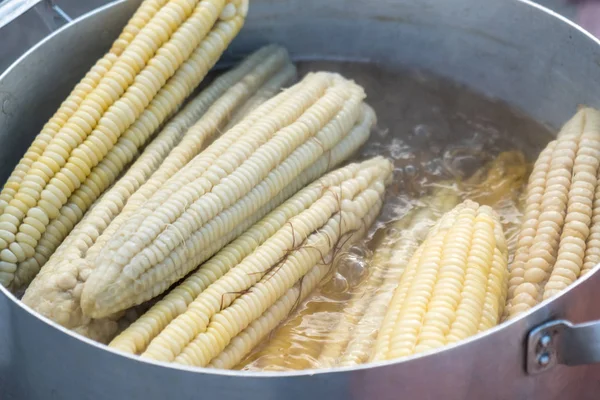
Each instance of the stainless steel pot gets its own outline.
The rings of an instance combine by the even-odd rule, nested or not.
[[[346,369],[258,374],[188,368],[144,361],[114,351],[73,334],[34,313],[0,287],[0,399],[196,399],[200,398],[239,399],[449,399],[532,399],[596,399],[600,390],[600,365],[589,364],[600,361],[600,323],[573,326],[559,318],[575,323],[600,319],[600,274],[597,270],[551,301],[541,304],[529,314],[438,353],[397,361]],[[287,0],[252,0],[250,15],[243,32],[225,56],[225,62],[238,58],[263,43],[275,41],[285,45],[297,59],[318,58],[360,60],[393,66],[406,65],[426,69],[506,101],[535,118],[556,127],[570,116],[579,103],[600,106],[600,93],[593,84],[600,81],[600,43],[568,21],[528,1],[466,0]],[[139,1],[122,1],[104,7],[64,27],[28,52],[0,77],[0,180],[4,180],[35,134],[76,81],[107,48]]]

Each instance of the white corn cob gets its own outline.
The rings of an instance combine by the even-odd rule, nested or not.
[[[339,180],[333,181],[325,177],[299,192],[272,212],[261,221],[250,228],[265,211],[258,212],[246,219],[227,235],[212,244],[209,251],[205,252],[200,258],[192,260],[199,265],[212,254],[243,232],[244,233],[224,248],[218,254],[204,264],[181,284],[175,288],[145,314],[111,342],[110,346],[129,353],[138,354],[144,351],[148,345],[165,327],[169,323],[184,311],[195,298],[211,284],[221,277],[232,267],[238,263],[277,231],[292,215],[309,206],[318,196],[324,185],[331,186],[344,177],[336,171],[329,176]],[[374,111],[365,105],[364,114],[350,134],[328,153],[321,156],[317,162],[298,177],[265,206],[265,210],[269,210],[300,189],[307,183],[312,181],[351,156],[367,139],[371,128],[375,121]],[[300,208],[292,208],[295,204]]]
[[[491,208],[467,200],[445,215],[432,229],[425,241],[414,254],[401,277],[377,337],[373,360],[387,360],[427,351],[462,340],[497,324],[502,313],[505,300],[508,274],[506,245],[500,222]]]
[[[584,108],[563,127],[556,140],[552,141],[540,155],[535,165],[528,184],[524,219],[510,276],[508,310],[508,317],[514,317],[530,309],[543,300],[548,299],[560,292],[600,262],[600,252],[597,247],[600,229],[596,223],[600,214],[598,199],[600,172],[600,111]]]
[[[210,368],[225,369],[231,369],[241,362],[243,358],[289,315],[298,304],[303,301],[327,274],[330,270],[329,264],[318,264],[284,295],[257,319],[255,320],[239,334],[233,338],[227,347],[206,366]]]
[[[385,186],[391,176],[391,163],[381,157],[347,167],[354,170],[353,176],[336,186],[324,186],[322,195],[306,209],[288,220],[278,231],[238,264],[205,290],[188,306],[187,310],[170,323],[150,344],[142,356],[160,360],[205,366],[227,346],[230,340],[246,328],[251,322],[259,317],[320,261],[345,237],[352,234],[374,218],[379,211]]]
[[[271,78],[271,80],[264,85],[261,89],[240,108],[234,112],[224,130],[227,131],[233,127],[252,111],[278,93],[282,88],[287,86],[286,83],[289,83],[289,77],[292,73],[295,77],[296,69],[291,63],[287,68],[285,68]]]
[[[223,351],[207,365],[212,368],[231,369],[237,365],[264,339],[306,298],[331,270],[336,268],[335,264],[341,259],[340,255],[344,253],[352,244],[364,237],[377,216],[378,208],[370,213],[359,230],[351,235],[350,240],[345,240],[340,245],[335,247],[326,257],[326,263],[319,263],[308,272],[296,285],[291,288],[276,302],[239,334],[235,336]]]
[[[343,308],[335,301],[339,297],[329,292],[329,286],[333,281],[328,281],[304,302],[299,306],[297,310],[261,344],[234,368],[246,371],[278,371],[278,372],[313,369],[319,368],[318,357],[331,329],[339,321]],[[339,266],[344,261],[340,260]]]
[[[307,76],[303,81],[264,104],[213,143],[207,150],[197,157],[153,195],[141,211],[123,224],[96,259],[97,266],[86,283],[82,295],[83,312],[93,317],[102,317],[143,302],[161,293],[197,266],[185,261],[206,250],[210,242],[221,237],[212,230],[197,236],[212,219],[221,231],[231,230],[245,218],[255,213],[282,189],[346,136],[361,114],[364,93],[361,87],[336,74],[316,73]]]
[[[85,97],[93,90],[136,35],[168,0],[144,0],[127,24],[107,54],[95,64],[81,81],[75,87],[69,96],[61,105],[59,109],[39,133],[5,184],[0,195],[0,215],[4,212],[5,208],[12,199],[18,190],[21,182],[31,166],[41,155],[50,141],[79,107]]]
[[[155,191],[205,147],[227,122],[230,115],[241,108],[258,92],[275,94],[280,88],[279,84],[291,81],[295,76],[295,69],[289,61],[285,50],[276,46],[268,46],[257,51],[239,66],[218,78],[198,96],[189,103],[162,131],[121,179],[102,198],[71,233],[55,253],[26,291],[23,301],[31,307],[51,319],[86,336],[103,341],[107,340],[106,334],[114,330],[114,319],[93,321],[81,313],[79,303],[82,286],[94,265],[93,260],[102,246],[126,217],[136,212]],[[98,328],[105,322],[109,327],[105,329]],[[53,232],[49,228],[46,233]],[[89,329],[91,323],[94,328]]]
[[[241,28],[247,7],[246,0],[231,0],[228,4],[223,0],[203,0],[197,3],[191,0],[170,0],[140,31],[111,68],[82,102],[80,106],[51,140],[38,160],[34,162],[21,182],[18,190],[0,216],[0,282],[6,286],[11,284],[17,272],[17,264],[35,255],[35,247],[50,221],[58,217],[61,208],[86,179],[94,167],[104,159],[130,125],[140,119],[162,88],[166,90],[155,106],[163,114],[159,118],[164,118],[177,107],[177,91],[185,92],[178,81],[166,89],[162,87],[182,67],[185,74],[200,75],[193,71],[185,71],[186,66],[182,66],[193,52],[201,48],[206,36],[213,28],[219,40],[230,40]],[[153,130],[144,125],[157,119],[153,112],[142,125],[129,139],[136,148],[142,145]],[[227,5],[233,5],[234,15],[220,15]],[[207,49],[211,55],[209,63],[214,63],[221,53]],[[25,278],[16,284],[21,285],[34,274],[25,270]],[[122,160],[123,155],[113,153],[116,160]],[[195,62],[206,63],[206,58]],[[221,16],[224,20],[217,23]]]

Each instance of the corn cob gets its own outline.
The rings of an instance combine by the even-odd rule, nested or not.
[[[252,56],[238,68],[220,78],[206,91],[193,102],[191,107],[187,107],[187,112],[178,117],[178,123],[171,124],[163,135],[175,141],[199,116],[206,111],[210,103],[222,95],[229,86],[237,84],[220,103],[224,109],[220,114],[215,115],[215,121],[221,121],[225,118],[223,114],[231,111],[250,94],[255,90],[257,83],[261,83],[270,74],[286,62],[287,56],[284,49],[275,47],[265,47]],[[65,234],[69,232],[85,210],[80,210],[79,205],[96,199],[117,176],[120,168],[111,168],[112,162],[110,154],[96,167],[98,171],[93,171],[86,181],[63,207],[58,218],[51,222],[44,233],[36,250],[36,257],[25,261],[34,265],[24,264],[23,270],[27,271],[39,269],[62,241]],[[201,135],[196,135],[191,132],[172,155],[169,163],[162,165],[161,170],[153,179],[155,186],[163,182],[155,182],[158,177],[181,168],[190,158],[190,154],[197,154],[198,148],[205,138]],[[134,182],[129,183],[125,180],[121,181],[121,185],[136,190],[145,178],[140,180],[136,177]],[[294,67],[290,64],[282,69],[283,77],[289,79],[294,73]],[[208,121],[194,130],[212,132],[210,125],[212,122]],[[109,181],[99,178],[97,172],[103,171],[111,171]],[[133,156],[134,152],[127,152],[128,141],[124,140],[123,145],[123,150],[127,155],[127,163]],[[71,218],[72,210],[76,210],[76,218]],[[258,67],[261,59],[265,59],[265,63]],[[250,73],[253,68],[258,68],[254,73]],[[245,75],[245,82],[239,81]],[[119,142],[113,150],[118,150]],[[154,146],[160,146],[158,141]],[[126,134],[121,139],[126,139]]]
[[[283,371],[313,369],[318,367],[317,359],[326,338],[340,316],[343,302],[347,297],[347,292],[340,289],[336,282],[340,276],[339,270],[348,263],[356,261],[347,250],[363,237],[369,231],[369,222],[362,229],[353,234],[350,241],[345,240],[327,256],[332,260],[329,272],[330,279],[326,279],[305,301],[305,294],[279,319],[271,321],[272,314],[266,313],[258,320],[252,323],[244,332],[234,339],[227,349],[212,361],[209,367],[222,368],[232,368],[249,371]],[[262,331],[252,329],[254,325],[261,324],[263,318],[265,323]],[[249,349],[253,349],[249,354],[245,354]],[[236,365],[231,365],[232,361],[237,361]],[[272,331],[277,325],[281,326]]]
[[[318,367],[330,367],[334,365],[349,366],[364,363],[368,360],[378,332],[393,293],[405,267],[416,250],[425,238],[430,228],[440,216],[458,204],[460,195],[487,205],[504,207],[504,203],[514,201],[527,175],[528,167],[523,153],[515,151],[502,153],[464,182],[458,182],[458,191],[452,182],[443,183],[431,196],[420,201],[416,208],[399,220],[390,225],[382,242],[377,245],[372,259],[369,264],[370,275],[366,282],[359,286],[359,290],[354,292],[336,329],[332,330],[318,359]]]
[[[97,258],[97,266],[84,286],[82,297],[83,312],[93,317],[102,317],[145,301],[158,295],[198,265],[188,261],[206,250],[211,242],[257,211],[296,177],[347,135],[361,114],[364,93],[362,88],[336,74],[317,73],[308,75],[304,80],[261,106],[211,145],[207,150],[197,157],[153,195],[142,210],[122,225]],[[221,233],[204,229],[211,220]]]
[[[240,262],[269,237],[273,235],[293,215],[289,213],[296,211],[288,205],[303,201],[300,207],[308,207],[323,184],[331,185],[326,177],[300,192],[247,231],[248,227],[258,220],[257,216],[267,212],[261,211],[242,221],[235,230],[213,244],[212,248],[200,258],[194,260],[198,265],[207,258],[207,254],[215,252],[243,232],[243,234],[224,248],[214,257],[203,265],[128,328],[111,342],[110,346],[129,353],[138,354],[144,351],[150,342],[174,319],[184,311],[195,298],[211,284],[224,275],[231,267]],[[272,204],[278,204],[284,199],[292,195],[309,182],[313,181],[331,168],[350,157],[367,139],[371,128],[375,120],[375,113],[365,104],[363,115],[350,134],[329,152],[321,156],[317,162],[297,178],[265,206],[265,210],[273,209]],[[307,193],[312,194],[313,197],[307,197]]]
[[[293,287],[263,314],[246,328],[241,333],[234,337],[226,348],[208,364],[208,368],[227,369],[232,369],[279,324],[287,317],[300,302],[304,300],[307,296],[327,274],[330,270],[330,266],[326,264],[320,265],[314,267],[303,279]]]
[[[231,369],[240,363],[244,357],[248,354],[293,311],[295,307],[299,305],[331,271],[337,268],[336,264],[343,261],[342,255],[352,244],[361,239],[368,231],[377,215],[376,210],[369,214],[360,228],[350,236],[350,240],[345,240],[339,246],[335,246],[333,250],[327,255],[326,260],[332,260],[327,263],[315,265],[303,278],[263,314],[246,328],[238,335],[234,337],[224,350],[207,365],[211,368]]]
[[[295,77],[296,71],[294,65],[290,65],[286,68],[285,68],[272,77],[270,81],[265,84],[261,89],[241,107],[233,113],[228,124],[224,129],[225,132],[232,128],[243,119],[243,117],[251,113],[255,109],[275,95],[282,87],[286,87],[289,82],[289,76],[293,74]]]
[[[325,294],[332,281],[326,281],[324,285],[316,290],[305,302],[298,306],[298,310],[283,322],[281,326],[269,335],[264,342],[255,349],[234,368],[238,370],[249,371],[275,371],[280,372],[305,370],[319,368],[318,359],[319,355],[330,330],[338,322],[342,307]]]
[[[371,274],[367,280],[351,298],[342,318],[331,334],[318,359],[319,367],[339,365],[346,366],[362,363],[367,361],[377,333],[394,290],[407,264],[418,247],[424,240],[429,230],[442,215],[456,206],[459,202],[459,196],[454,188],[440,188],[431,196],[423,201],[423,205],[390,226],[390,230],[395,233],[386,239],[376,250],[370,263]]]
[[[195,71],[191,68],[196,64],[214,63],[221,53],[211,42],[209,49],[203,41],[214,25],[214,39],[220,44],[231,39],[241,27],[246,11],[246,0],[231,0],[235,13],[231,17],[227,11],[223,21],[217,22],[226,5],[224,0],[204,0],[197,3],[190,0],[171,0],[142,29],[90,94],[84,99],[79,108],[56,134],[22,181],[18,191],[0,216],[0,280],[6,287],[13,281],[18,263],[35,256],[35,248],[48,223],[59,215],[60,210],[75,190],[79,188],[94,167],[105,158],[129,126],[135,131],[128,139],[130,148],[139,148],[161,121],[156,121],[155,113],[163,120],[177,108],[179,93],[189,94],[194,86],[185,88],[185,78],[189,75],[196,77],[196,83],[200,81],[206,68]],[[27,270],[18,285],[35,274]],[[190,65],[183,65],[190,56],[199,57]],[[177,72],[182,72],[170,85],[163,87]],[[142,115],[155,100],[153,112]],[[123,161],[123,154],[114,154],[115,160]],[[191,54],[209,52],[209,58],[200,58],[203,54]],[[139,126],[130,126],[137,120]],[[154,123],[154,129],[149,127],[148,123]]]
[[[51,119],[46,123],[8,179],[0,195],[0,215],[4,212],[5,208],[12,199],[18,190],[21,182],[33,163],[40,157],[50,141],[79,107],[83,100],[98,84],[102,78],[139,32],[168,0],[145,0],[129,21],[107,54],[95,64],[81,81],[75,87],[69,96],[61,105],[59,109]]]
[[[529,173],[529,166],[523,153],[519,151],[507,151],[499,154],[496,158],[474,174],[470,178],[460,185],[460,190],[466,194],[463,196],[482,205],[494,207],[503,202],[509,200],[516,202]]]
[[[498,323],[504,305],[508,275],[507,264],[507,250],[500,222],[492,209],[467,200],[445,215],[432,229],[425,241],[414,254],[404,272],[387,311],[382,327],[378,335],[373,360],[386,360],[407,356],[441,347],[459,341],[493,326]]]
[[[312,196],[317,195],[317,201],[307,203],[308,207],[288,220],[278,231],[238,264],[200,294],[190,305],[185,312],[172,321],[150,344],[142,356],[159,360],[205,366],[227,346],[230,340],[245,329],[251,322],[259,317],[320,261],[325,262],[324,257],[343,239],[374,219],[379,211],[385,186],[391,175],[391,163],[380,157],[358,164],[354,164],[327,177],[351,174],[338,185],[330,186],[321,181],[319,186],[311,186]]]
[[[165,182],[203,149],[206,143],[219,132],[233,112],[240,109],[259,92],[266,96],[269,92],[273,95],[280,89],[280,85],[291,81],[295,75],[295,69],[289,61],[285,50],[276,46],[267,46],[254,53],[238,67],[219,77],[197,97],[190,102],[163,130],[122,178],[102,198],[65,240],[26,291],[23,301],[31,307],[51,319],[86,336],[105,342],[114,330],[114,320],[92,320],[82,315],[79,305],[80,295],[83,284],[93,266],[93,262],[99,250],[126,217],[133,214]],[[46,233],[59,230],[51,223]],[[54,222],[69,224],[59,217]],[[43,237],[39,244],[45,245]]]
[[[528,184],[524,221],[518,241],[517,250],[510,274],[508,316],[514,317],[528,310],[543,300],[551,298],[576,280],[600,261],[598,243],[600,229],[596,223],[600,210],[597,206],[598,183],[600,176],[600,112],[587,108],[581,110],[563,127],[556,140],[552,141],[541,153],[535,165]]]

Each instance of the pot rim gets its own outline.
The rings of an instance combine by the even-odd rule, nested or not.
[[[530,311],[478,334],[451,345],[447,345],[442,348],[414,355],[400,359],[376,362],[372,362],[350,367],[336,367],[325,369],[310,369],[280,372],[266,371],[262,372],[214,369],[203,367],[194,367],[177,364],[144,359],[139,356],[123,352],[92,340],[64,327],[35,311],[18,299],[0,284],[0,295],[5,296],[11,302],[31,316],[41,320],[53,328],[102,351],[107,351],[117,356],[128,358],[134,361],[185,372],[200,373],[210,375],[253,378],[295,377],[332,374],[372,369],[407,363],[416,359],[436,357],[445,352],[460,348],[484,339],[517,324],[521,324],[532,315],[540,313],[550,305],[560,301],[563,297],[576,290],[589,279],[600,272],[600,263],[588,274],[578,280],[553,298],[546,300],[532,308]],[[85,23],[87,19],[92,17],[129,0],[117,0],[95,9],[66,24],[50,34],[23,54],[0,75],[0,81],[12,71],[18,68],[20,63],[39,48],[43,46],[55,36],[77,23]],[[548,16],[568,25],[600,46],[600,39],[564,16],[550,9],[531,0],[511,0],[525,7],[532,7],[537,9]]]

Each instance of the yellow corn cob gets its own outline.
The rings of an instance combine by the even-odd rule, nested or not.
[[[214,257],[205,263],[197,270],[121,334],[111,342],[109,346],[131,353],[138,354],[144,351],[151,340],[162,331],[164,327],[184,311],[195,298],[211,284],[221,277],[232,267],[238,263],[277,231],[298,210],[290,206],[299,204],[300,209],[308,207],[316,198],[323,184],[331,185],[337,182],[324,177],[299,193],[272,212],[260,222],[246,231],[247,228],[258,220],[258,216],[266,213],[261,211],[244,220],[230,233],[210,246],[211,249],[192,261],[199,265],[212,254],[243,232],[243,234],[224,248]],[[291,195],[295,193],[307,183],[312,181],[351,156],[367,139],[371,128],[375,121],[374,111],[365,105],[363,115],[350,134],[329,152],[321,156],[317,162],[297,178],[266,205],[264,210],[269,210]],[[331,176],[339,180],[344,177],[333,172]]]
[[[61,209],[59,216],[48,225],[38,244],[35,256],[20,263],[14,286],[19,287],[20,282],[27,283],[39,270],[86,211],[85,206],[95,200],[117,177],[124,164],[130,162],[135,154],[135,148],[128,139],[128,133],[135,131],[131,128],[119,140],[115,147],[99,165],[93,170],[84,183]],[[193,107],[187,107],[187,112],[178,119],[182,123],[172,124],[163,135],[170,136],[183,133],[198,116],[205,112],[210,103],[223,94],[229,86],[236,84],[225,98],[220,101],[221,106],[215,106],[218,112],[213,112],[214,122],[205,117],[201,126],[195,128],[196,131],[214,132],[214,123],[222,120],[250,95],[271,74],[278,70],[288,59],[285,49],[274,47],[265,47],[252,56],[238,68],[219,79],[193,103]],[[160,172],[153,178],[154,186],[162,184],[164,180],[157,182],[158,177],[178,170],[198,152],[198,147],[206,139],[202,136],[190,133],[170,157],[171,161],[162,165]],[[207,64],[202,71],[196,66],[193,71],[200,73],[186,91],[180,93],[178,100],[182,101],[192,88],[206,72]],[[140,179],[135,174],[133,182],[121,180],[121,186],[126,186],[131,190],[136,190],[147,177]],[[224,50],[225,43],[218,37],[218,42],[211,43],[211,33],[205,42],[213,49]],[[294,74],[294,67],[289,63],[281,72],[284,78],[290,79]],[[157,116],[150,106],[143,114]],[[133,127],[144,122],[141,117]],[[137,164],[143,167],[148,161]],[[243,82],[237,82],[247,74]],[[153,147],[160,146],[158,141]],[[209,57],[205,54],[201,59]],[[264,59],[264,64],[258,65]]]
[[[600,176],[600,112],[587,108],[581,110],[563,127],[556,140],[552,141],[540,155],[535,165],[528,184],[525,214],[516,254],[511,270],[509,290],[508,315],[513,317],[528,310],[543,300],[551,298],[576,280],[584,271],[588,271],[600,261],[597,245],[599,229],[595,223],[599,214],[596,195]]]
[[[99,162],[103,160],[129,126],[139,118],[167,81],[202,43],[226,6],[224,0],[202,0],[197,5],[191,0],[170,0],[138,34],[94,89],[56,135],[22,181],[18,191],[0,216],[0,259],[3,263],[0,274],[0,279],[4,285],[11,284],[17,269],[16,264],[34,256],[37,243],[49,222],[58,216],[61,208]],[[227,20],[217,24],[214,29],[219,40],[230,39],[241,29],[246,9],[245,0],[232,0],[228,4],[234,4],[234,17],[227,16]],[[163,119],[178,106],[176,91],[185,92],[185,88],[176,87],[182,83],[177,82],[168,88],[156,107],[166,112],[161,115]],[[145,125],[129,139],[135,147],[141,146],[152,130]],[[208,49],[212,56],[208,59],[214,62],[221,53],[214,54]],[[148,114],[146,124],[157,118]],[[194,74],[194,71],[184,71],[183,75]],[[123,155],[115,154],[116,160],[122,159]],[[206,59],[195,61],[206,63]]]
[[[18,190],[21,182],[31,166],[41,155],[50,141],[79,107],[83,100],[98,84],[102,78],[138,33],[168,0],[144,0],[127,24],[119,37],[114,43],[109,52],[93,66],[83,79],[75,87],[69,96],[61,105],[59,109],[51,119],[46,123],[8,179],[0,195],[0,215],[4,212],[5,208],[12,199]]]
[[[399,282],[377,338],[373,360],[384,360],[407,356],[437,348],[459,341],[493,326],[499,321],[505,301],[508,274],[507,265],[507,250],[500,222],[492,209],[467,200],[445,215],[436,225],[411,259]]]
[[[528,167],[523,154],[517,151],[503,152],[467,180],[458,184],[459,190],[455,190],[452,182],[445,183],[429,197],[419,202],[416,208],[388,228],[389,233],[377,247],[370,263],[370,276],[353,295],[345,309],[343,316],[336,328],[331,333],[318,359],[319,368],[336,365],[349,366],[363,363],[368,360],[378,332],[393,293],[405,267],[418,247],[422,243],[430,228],[440,216],[457,205],[459,201],[459,194],[490,206],[502,206],[509,200],[514,202],[527,175]]]
[[[282,189],[346,136],[361,114],[364,93],[362,88],[336,74],[318,73],[310,74],[300,83],[262,105],[211,145],[207,150],[197,157],[153,195],[141,211],[124,222],[96,259],[97,266],[84,286],[82,297],[83,312],[93,317],[102,317],[145,301],[161,293],[197,266],[187,261],[208,248],[210,243],[256,212]],[[204,229],[212,220],[221,233],[217,234],[214,228]]]
[[[251,322],[259,317],[320,261],[345,237],[352,234],[374,218],[379,211],[385,186],[391,175],[392,165],[386,159],[376,158],[359,164],[354,164],[326,177],[331,180],[336,174],[351,175],[338,185],[330,186],[321,181],[319,186],[310,188],[318,198],[305,209],[291,218],[272,236],[205,290],[190,304],[186,311],[170,323],[150,344],[141,357],[205,366],[227,346],[230,340],[245,329]]]
[[[86,336],[105,342],[115,328],[114,319],[93,321],[82,315],[79,304],[82,286],[94,265],[93,261],[99,250],[126,217],[133,214],[165,182],[202,150],[206,143],[219,132],[233,112],[243,107],[255,92],[275,94],[280,88],[279,84],[291,81],[295,75],[295,68],[290,64],[285,50],[276,46],[268,46],[254,53],[238,67],[219,77],[197,97],[190,102],[162,131],[121,179],[102,198],[71,233],[27,289],[23,301],[31,307],[51,319]],[[70,204],[66,204],[63,214],[67,220],[59,218],[53,221],[66,225],[70,223],[67,217]],[[46,233],[60,230],[60,225],[55,226],[51,223]],[[45,245],[43,237],[39,244]]]
[[[346,366],[358,364],[367,361],[377,333],[394,290],[407,264],[418,247],[424,240],[429,230],[442,215],[456,206],[459,202],[459,197],[455,189],[440,188],[430,197],[423,201],[423,205],[407,215],[389,228],[396,234],[387,238],[376,250],[370,263],[371,274],[350,300],[339,323],[332,332],[318,359],[319,367],[339,365]]]
[[[479,170],[465,182],[460,185],[461,191],[465,192],[465,197],[482,205],[487,205],[493,207],[509,198],[512,202],[516,202],[529,173],[529,166],[523,153],[519,151],[507,151],[499,154],[495,159]]]

